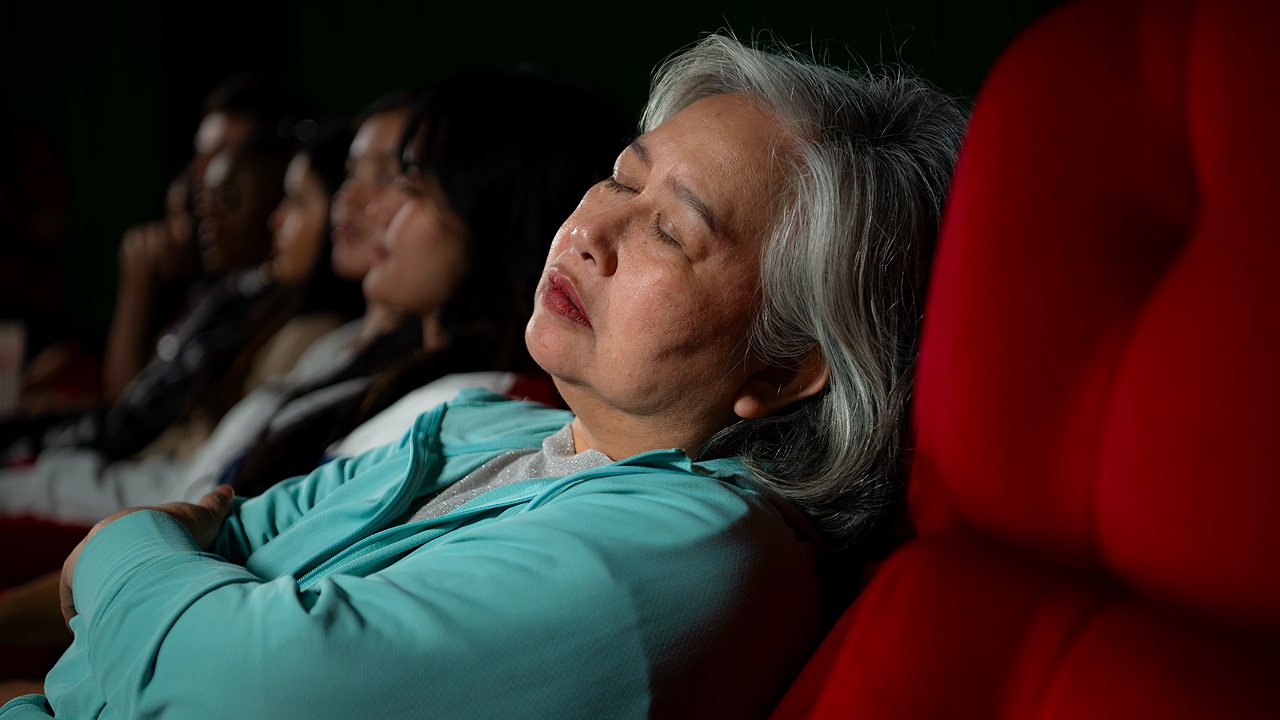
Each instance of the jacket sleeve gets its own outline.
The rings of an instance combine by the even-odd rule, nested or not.
[[[158,512],[136,512],[106,526],[84,547],[74,581],[79,616],[73,628],[83,638],[93,682],[116,717],[195,718],[248,716],[308,720],[359,717],[643,717],[653,711],[673,674],[709,697],[742,700],[760,710],[780,689],[812,639],[813,559],[798,550],[794,534],[763,505],[731,492],[675,493],[658,479],[646,486],[577,495],[456,531],[416,550],[407,547],[381,570],[364,577],[334,574],[305,589],[289,576],[264,582],[223,559],[199,552],[179,524]],[[698,667],[715,667],[730,680],[699,677]],[[735,689],[719,694],[716,681]]]
[[[411,429],[399,442],[374,449],[355,457],[339,458],[322,465],[309,474],[280,482],[261,495],[251,498],[236,498],[231,512],[209,552],[242,565],[252,553],[291,526],[307,512],[344,484],[361,473],[408,452],[407,444],[416,430]]]

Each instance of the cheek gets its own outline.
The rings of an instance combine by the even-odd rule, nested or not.
[[[447,301],[452,295],[465,270],[465,248],[461,240],[448,239],[431,247],[424,255],[424,273],[429,279],[430,288],[425,288],[433,305],[439,305]]]
[[[333,197],[331,205],[331,216],[335,224],[339,222],[351,219],[354,215],[357,207],[359,193],[348,189],[345,184]]]
[[[420,238],[408,236],[402,232],[396,239],[388,238],[388,247],[394,264],[419,275],[432,273],[439,264],[438,260],[426,245]]]
[[[382,189],[364,206],[363,211],[366,217],[374,226],[379,228],[388,227],[400,213],[403,207],[409,203],[401,193],[399,189],[393,185]]]
[[[328,207],[324,205],[319,205],[309,210],[303,230],[307,242],[312,249],[318,249],[324,238],[324,234],[328,227]]]
[[[279,229],[276,233],[276,244],[282,248],[292,249],[297,243],[303,224],[303,219],[295,212],[288,212],[284,216],[279,225]]]
[[[383,236],[383,242],[388,252],[398,255],[406,255],[412,251],[412,244],[410,236],[411,230],[410,224],[404,213],[399,213],[390,221]]]
[[[551,264],[552,259],[558,257],[570,247],[569,238],[570,230],[573,218],[572,214],[560,227],[553,237],[548,252],[547,260],[544,264],[544,269]]]
[[[664,278],[657,277],[638,284],[616,298],[623,304],[620,314],[625,316],[621,335],[635,337],[637,346],[656,362],[695,360],[710,367],[723,367],[735,354],[745,351],[750,315],[750,295],[738,292],[737,288],[707,287],[685,283],[664,282]]]

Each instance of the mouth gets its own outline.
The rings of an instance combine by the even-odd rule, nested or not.
[[[582,302],[572,282],[555,268],[551,268],[547,272],[546,277],[548,281],[547,286],[540,298],[541,302],[549,311],[566,319],[587,328],[592,328],[590,320],[583,307]]]
[[[217,245],[217,232],[208,221],[203,221],[198,225],[196,234],[199,246],[202,251],[206,251]]]
[[[343,223],[335,226],[333,230],[332,237],[335,244],[341,244],[352,243],[356,241],[364,235],[363,228],[358,225],[350,223]]]

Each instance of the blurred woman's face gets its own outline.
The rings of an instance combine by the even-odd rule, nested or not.
[[[266,187],[266,173],[255,167],[235,149],[223,151],[212,157],[205,171],[203,186],[197,201],[198,233],[203,268],[209,273],[220,274],[262,262],[270,250],[269,229],[266,222],[267,208],[260,207],[262,198],[278,197],[278,190]],[[278,175],[269,181],[276,189],[280,180]]]
[[[255,123],[249,117],[216,111],[203,116],[193,139],[194,158],[191,178],[193,194],[198,196],[203,189],[205,174],[208,165],[213,157],[224,150],[236,148],[243,144],[253,131]]]
[[[437,181],[432,177],[422,177],[414,167],[398,180],[404,198],[380,242],[374,242],[372,266],[363,283],[364,295],[369,302],[383,303],[397,310],[429,319],[453,293],[465,268],[466,231],[462,220],[454,213]]]
[[[757,291],[761,248],[787,171],[777,156],[786,149],[786,135],[776,120],[738,95],[723,95],[700,100],[632,143],[616,160],[614,177],[591,188],[554,238],[525,338],[532,357],[553,376],[570,407],[596,403],[635,417],[654,418],[669,427],[689,424],[713,431],[733,422],[735,396],[757,366],[748,356],[747,339]]]
[[[334,271],[341,277],[353,280],[363,278],[372,266],[374,244],[382,242],[382,235],[404,200],[395,182],[401,168],[397,151],[399,138],[408,119],[408,111],[393,111],[372,116],[361,125],[354,138],[349,151],[346,180],[333,198],[332,207]]]
[[[312,170],[309,158],[301,154],[294,157],[287,168],[284,180],[284,198],[272,214],[269,221],[273,234],[271,266],[273,274],[277,281],[285,285],[293,285],[305,281],[314,272],[327,227],[329,212],[329,198],[320,179]]]

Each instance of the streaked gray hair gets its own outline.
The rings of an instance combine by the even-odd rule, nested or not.
[[[757,480],[807,512],[835,547],[855,539],[899,489],[906,412],[911,389],[928,263],[939,229],[942,208],[966,123],[965,113],[953,99],[900,70],[851,73],[810,63],[790,53],[768,52],[747,47],[731,36],[716,34],[667,61],[658,71],[641,126],[647,132],[701,98],[738,92],[775,117],[790,133],[794,148],[782,209],[762,246],[760,305],[751,333],[749,351],[779,366],[793,366],[817,346],[828,364],[830,376],[826,389],[772,417],[739,421],[712,438],[702,453],[735,453],[745,458]]]

